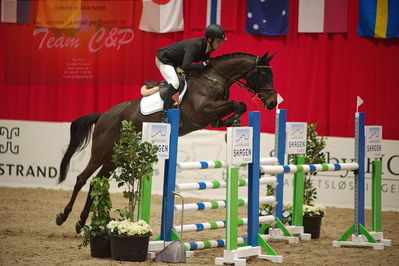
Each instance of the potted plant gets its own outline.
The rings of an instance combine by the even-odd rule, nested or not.
[[[107,225],[111,220],[110,211],[112,207],[109,191],[109,179],[104,177],[102,178],[95,177],[90,181],[91,189],[90,196],[93,201],[90,211],[92,214],[90,225],[85,225],[82,229],[82,244],[78,247],[86,246],[90,243],[91,256],[93,257],[104,258],[111,257],[109,229],[108,230]]]
[[[320,232],[321,221],[322,217],[326,214],[326,210],[324,206],[316,202],[317,198],[317,190],[312,181],[312,177],[317,175],[317,172],[311,172],[304,175],[304,194],[303,217],[303,224],[305,233],[310,233],[312,238],[319,238]],[[323,151],[326,145],[325,137],[318,137],[316,129],[317,124],[312,123],[307,126],[307,142],[305,158],[305,164],[320,164],[325,163],[326,159],[325,153]]]
[[[142,133],[135,131],[131,121],[123,120],[121,128],[121,139],[114,145],[113,152],[112,161],[117,167],[111,177],[117,181],[119,187],[125,186],[123,196],[128,199],[128,208],[125,210],[116,210],[121,217],[120,221],[112,221],[108,223],[108,227],[111,232],[111,257],[117,260],[142,261],[146,260],[150,234],[152,234],[151,227],[143,221],[137,221],[136,210],[137,203],[141,200],[142,182],[144,178],[148,178],[151,174],[153,170],[153,164],[158,161],[157,154],[158,147],[148,142],[142,142]]]

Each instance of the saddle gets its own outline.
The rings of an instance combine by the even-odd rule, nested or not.
[[[151,95],[156,92],[159,91],[162,101],[165,97],[167,87],[167,83],[165,80],[160,82],[154,81],[145,81],[145,85],[141,87],[141,95],[145,97]],[[178,90],[179,94],[182,94],[186,86],[186,76],[181,68],[178,67],[176,70],[179,80],[179,86]],[[176,103],[178,101],[174,99]]]
[[[141,93],[143,97],[140,102],[140,110],[143,115],[148,115],[163,110],[163,101],[165,97],[167,88],[167,82],[165,81],[158,82],[154,81],[145,81],[145,85],[141,86]],[[175,105],[179,104],[182,100],[185,93],[187,89],[187,84],[183,70],[177,70],[179,80],[179,84],[178,92],[172,97],[175,102]]]

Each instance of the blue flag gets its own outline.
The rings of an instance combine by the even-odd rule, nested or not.
[[[288,18],[289,0],[247,0],[247,11],[246,32],[253,34],[276,35],[284,35],[288,33]]]
[[[399,37],[399,0],[363,0],[359,2],[359,15],[358,34],[363,37],[386,38],[392,38]]]

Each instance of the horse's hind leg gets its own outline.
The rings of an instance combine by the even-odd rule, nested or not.
[[[56,217],[56,224],[58,225],[62,225],[66,220],[72,209],[74,203],[76,199],[78,193],[81,189],[86,183],[87,179],[95,172],[95,170],[101,166],[101,162],[96,161],[91,158],[88,164],[84,170],[80,175],[78,175],[77,179],[71,198],[69,202],[64,209],[64,213],[59,213]]]
[[[75,229],[77,234],[79,234],[81,230],[84,226],[88,217],[93,200],[90,195],[92,188],[91,184],[90,187],[87,197],[85,205],[82,211],[80,216],[80,220],[75,224]],[[110,172],[115,169],[114,165],[110,163],[106,164],[105,163],[99,172],[96,176],[101,178],[106,177],[107,179],[110,175]]]

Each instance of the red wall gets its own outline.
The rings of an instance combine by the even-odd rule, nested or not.
[[[273,69],[275,88],[285,98],[280,108],[288,109],[288,121],[318,122],[319,135],[353,137],[353,119],[356,106],[356,96],[361,96],[365,102],[359,109],[366,114],[367,124],[383,124],[384,139],[399,139],[399,127],[398,123],[399,106],[396,101],[399,97],[399,39],[380,39],[362,38],[357,35],[358,1],[349,1],[348,34],[299,34],[297,30],[298,0],[291,0],[289,14],[289,34],[285,36],[274,36],[252,35],[245,33],[246,0],[231,0],[226,2],[222,8],[222,24],[227,30],[228,41],[213,56],[234,52],[246,52],[262,56],[267,51],[277,53],[271,64]],[[69,121],[91,112],[103,112],[115,104],[140,97],[139,88],[145,79],[161,79],[154,64],[155,49],[182,39],[202,36],[203,30],[198,29],[202,24],[205,28],[205,0],[184,1],[185,32],[159,34],[139,31],[138,27],[141,13],[141,1],[132,1],[130,6],[133,13],[132,29],[134,33],[134,40],[120,47],[104,47],[95,52],[88,51],[88,44],[98,28],[92,27],[87,31],[81,32],[49,29],[48,38],[80,39],[80,47],[49,48],[41,44],[44,34],[34,34],[36,27],[33,22],[29,25],[0,24],[0,89],[0,119],[36,120],[43,121]],[[63,73],[72,60],[81,60],[93,74],[93,79],[70,80],[63,77]],[[232,98],[238,98],[247,102],[250,110],[260,110],[250,100],[251,94],[235,86],[232,90]],[[274,111],[262,111],[263,124],[262,131],[273,132],[274,124]],[[33,19],[37,8],[34,0],[32,14]],[[109,27],[105,32],[110,33]]]

